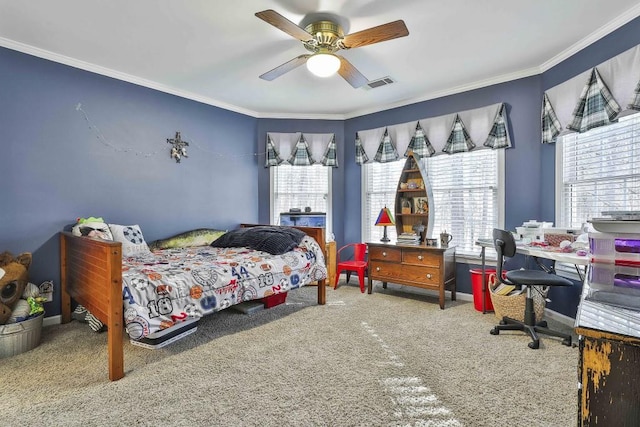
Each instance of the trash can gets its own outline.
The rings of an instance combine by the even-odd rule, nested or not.
[[[482,300],[482,288],[483,284],[482,275],[482,269],[470,269],[474,307],[476,310],[481,312],[483,311]],[[490,292],[488,286],[489,276],[496,273],[496,269],[485,269],[485,282],[487,285],[485,296],[485,306],[484,304],[485,311],[492,311],[494,310],[491,299]]]
[[[43,323],[44,313],[42,313],[37,316],[21,322],[13,323],[4,325],[0,325],[0,359],[13,356],[30,350],[38,346],[40,343],[41,332]]]

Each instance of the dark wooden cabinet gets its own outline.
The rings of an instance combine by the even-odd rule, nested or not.
[[[444,248],[438,247],[430,247],[423,245],[407,245],[376,243],[368,243],[369,258],[368,281],[368,293],[372,294],[372,280],[382,281],[385,288],[388,282],[438,291],[440,308],[444,310],[445,302],[445,289],[451,290],[451,300],[456,300],[455,253],[455,247]]]
[[[640,339],[582,327],[577,327],[576,331],[580,336],[579,344],[580,354],[578,374],[579,378],[579,393],[578,426],[614,426],[619,427],[640,425]]]

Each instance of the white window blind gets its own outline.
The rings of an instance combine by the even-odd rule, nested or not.
[[[434,199],[434,223],[433,232],[435,237],[445,230],[453,236],[452,244],[456,245],[456,255],[477,255],[480,249],[475,243],[477,239],[491,237],[494,228],[499,227],[499,172],[498,156],[504,150],[481,150],[462,154],[437,156],[425,159],[428,178],[430,182]]]
[[[501,226],[504,194],[499,185],[504,158],[503,150],[480,150],[468,153],[453,155],[441,155],[423,159],[434,198],[432,209],[434,216],[433,233],[435,238],[444,230],[453,235],[452,244],[456,244],[456,255],[478,256],[480,249],[475,243],[477,239],[491,237],[493,228]],[[372,163],[363,165],[363,180],[366,184],[363,217],[363,240],[378,241],[382,236],[382,229],[373,225],[381,208],[385,205],[393,207],[399,178],[405,159],[391,163]],[[396,237],[395,229],[388,228],[389,238],[393,241]]]
[[[559,170],[556,181],[557,207],[556,221],[559,226],[569,228],[580,228],[589,219],[602,216],[602,211],[629,210],[640,210],[640,129],[640,113],[620,119],[618,123],[594,129],[588,132],[567,134],[559,137],[557,149],[557,163]]]
[[[384,227],[379,227],[374,225],[381,209],[386,205],[394,215],[395,199],[399,179],[406,160],[402,157],[401,160],[387,163],[367,163],[362,166],[363,198],[362,207],[363,205],[362,231],[363,241],[380,241],[383,235]],[[387,235],[392,241],[396,240],[397,235],[395,227],[387,227]]]
[[[327,216],[327,232],[331,230],[330,190],[331,174],[332,168],[318,164],[309,166],[300,166],[282,165],[270,168],[271,177],[272,215],[272,224],[279,224],[281,212],[287,212],[292,208],[300,208],[303,212],[306,207],[310,207],[313,212],[325,212]]]

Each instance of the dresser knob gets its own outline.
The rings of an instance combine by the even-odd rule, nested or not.
[[[428,274],[426,275],[427,279],[431,279],[432,277],[432,275],[430,274]]]
[[[380,271],[380,267],[376,267],[376,271],[379,272]]]
[[[381,254],[385,257],[388,255],[386,254],[388,253],[384,252]]]
[[[422,260],[423,258],[422,254],[421,256],[420,254],[417,258],[419,259],[417,260]]]

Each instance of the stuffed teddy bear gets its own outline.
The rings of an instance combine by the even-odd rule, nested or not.
[[[7,323],[15,306],[22,296],[28,281],[28,270],[32,261],[32,253],[23,253],[15,257],[9,252],[4,252],[0,254],[0,325]]]

